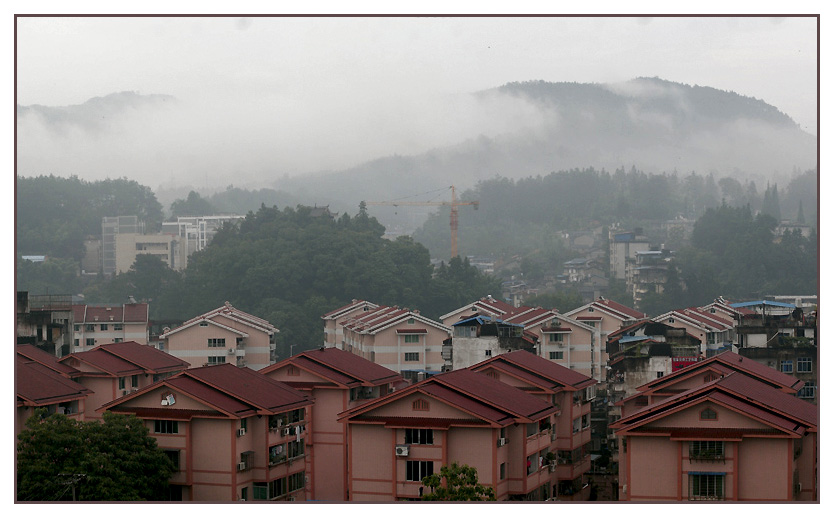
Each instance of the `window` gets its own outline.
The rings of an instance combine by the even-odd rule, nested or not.
[[[253,500],[268,500],[268,484],[264,482],[253,482]]]
[[[86,344],[86,346],[94,346],[95,344],[95,339],[93,338],[87,338],[85,342]]]
[[[715,373],[711,373],[704,376],[703,381],[705,383],[707,383],[712,381],[719,378],[718,377]]]
[[[409,318],[407,321],[408,324],[413,324],[415,323],[415,319],[413,318]]]
[[[526,437],[530,437],[537,434],[539,431],[538,422],[534,422],[532,423],[528,423],[526,426]]]
[[[78,348],[80,344],[80,340],[78,339],[74,339],[74,347]]]
[[[217,365],[226,363],[226,356],[209,356],[208,359],[208,365]]]
[[[240,428],[244,430],[247,430],[247,420],[246,418],[242,418],[240,421]]]
[[[288,476],[287,478],[288,486],[288,491],[291,492],[301,489],[305,486],[305,475],[303,471],[302,472],[298,472]]]
[[[720,441],[691,441],[690,444],[689,454],[690,460],[707,460],[724,459],[724,443]]]
[[[539,454],[535,453],[528,456],[526,461],[527,463],[527,470],[526,472],[528,476],[538,470],[538,461],[537,456]]]
[[[274,480],[269,483],[269,498],[275,498],[287,494],[287,483],[288,479],[285,477],[283,477],[278,479]]]
[[[490,350],[485,350],[485,356],[487,357],[491,357],[492,355],[492,351]]]
[[[635,398],[635,405],[639,407],[646,406],[648,405],[648,396],[639,396]]]
[[[793,371],[793,360],[781,360],[780,363],[780,371],[784,373],[792,373]]]
[[[499,480],[504,480],[506,477],[506,463],[501,463],[499,467]]]
[[[124,377],[120,377],[118,380],[118,386],[119,390],[124,390],[125,388],[125,379]]]
[[[700,419],[703,420],[716,420],[717,418],[717,412],[714,410],[710,408],[706,408],[700,412]]]
[[[582,429],[587,429],[590,425],[589,414],[585,414],[581,416],[581,421]]]
[[[433,430],[429,429],[405,429],[405,444],[433,444]]]
[[[73,327],[75,332],[80,332],[81,327],[80,324],[75,324]]]
[[[85,327],[85,331],[86,331],[90,332],[95,331],[95,325],[93,324],[86,324]]]
[[[656,378],[660,378],[663,377],[664,373],[663,371],[656,371]]]
[[[491,370],[487,372],[486,371],[486,375],[491,378],[498,380],[499,378],[499,374],[497,371]]]
[[[114,338],[114,343],[118,343],[122,342],[122,338]]]
[[[588,312],[593,312],[596,310],[592,307],[589,307],[588,310]]]
[[[797,360],[797,372],[802,373],[807,373],[812,372],[812,358],[808,357],[798,357]]]
[[[433,474],[433,461],[406,461],[406,481],[415,481],[420,482],[423,478]]]
[[[414,334],[410,334],[408,335],[404,335],[404,343],[408,344],[411,343],[419,343],[420,339],[419,335]]]
[[[165,434],[178,434],[178,421],[162,420],[155,420],[154,423],[154,433]]]
[[[199,323],[199,327],[208,327],[208,322],[204,321],[202,321]]]
[[[165,455],[170,459],[176,471],[180,471],[180,450],[164,450]]]
[[[408,362],[409,361],[419,361],[419,353],[417,352],[408,352],[404,353],[404,360]]]
[[[814,399],[816,390],[816,380],[808,380],[804,386],[800,390],[797,394],[799,398],[808,399]]]
[[[278,464],[283,462],[287,460],[286,448],[285,444],[281,444],[270,447],[268,452],[269,462],[270,466]]]
[[[552,360],[562,360],[564,357],[564,352],[560,351],[554,351],[549,353],[549,359]]]
[[[560,333],[548,333],[548,337],[549,343],[561,343],[563,340],[563,335]]]
[[[300,371],[297,367],[290,365],[287,369],[287,375],[292,376],[298,376],[300,375]]]
[[[670,323],[670,324],[675,322],[674,318],[670,318],[666,321],[669,323]]]
[[[132,375],[131,380],[131,386],[135,388],[138,387],[139,384],[138,379],[138,375]]]
[[[103,331],[107,331],[108,329],[108,324],[100,324],[100,330]]]
[[[207,344],[209,348],[217,347],[225,347],[225,338],[210,338],[207,340]]]
[[[123,324],[119,323],[114,323],[113,325],[113,329],[119,331],[123,330]]]
[[[416,411],[428,411],[429,409],[429,405],[428,401],[422,399],[418,399],[414,401],[412,405],[412,409]]]
[[[304,439],[296,441],[291,441],[286,443],[287,447],[287,458],[291,459],[305,455]]]
[[[574,434],[579,433],[580,429],[580,418],[577,418],[573,420],[572,425],[572,431]]]
[[[689,474],[689,484],[690,488],[689,495],[690,500],[724,500],[724,480],[725,476],[722,474]]]

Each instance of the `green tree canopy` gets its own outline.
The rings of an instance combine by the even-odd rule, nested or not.
[[[422,484],[429,488],[429,492],[423,494],[422,499],[430,501],[495,501],[495,492],[493,488],[479,483],[477,471],[474,467],[454,462],[449,466],[442,466],[439,474],[435,473],[422,479]]]
[[[58,501],[62,500],[97,501],[165,500],[169,480],[174,469],[173,464],[152,438],[143,422],[134,416],[119,415],[105,412],[102,421],[79,422],[60,414],[47,415],[40,409],[27,421],[25,429],[18,435],[17,456],[17,499],[21,501]]]
[[[212,215],[217,212],[216,208],[207,200],[203,198],[196,191],[190,191],[186,199],[178,199],[171,203],[170,209],[173,218],[180,216],[203,216]]]

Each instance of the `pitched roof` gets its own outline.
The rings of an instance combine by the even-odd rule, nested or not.
[[[42,406],[86,398],[92,391],[80,384],[65,377],[53,370],[37,362],[27,360],[19,356],[16,359],[15,385],[16,395],[18,399],[18,405]]]
[[[437,375],[415,384],[339,414],[339,421],[354,419],[363,420],[361,414],[369,410],[381,407],[391,402],[415,393],[422,393],[451,405],[489,422],[502,426],[513,423],[533,422],[548,416],[556,412],[556,408],[542,399],[516,388],[467,369],[462,369]]]
[[[634,309],[611,300],[601,297],[592,302],[564,313],[569,316],[589,308],[600,311],[621,320],[626,320],[643,319],[649,316]]]
[[[326,313],[320,318],[325,319],[337,319],[345,314],[357,309],[367,306],[371,309],[377,309],[379,305],[363,300],[353,299],[351,303]]]
[[[221,316],[242,324],[248,327],[254,328],[271,335],[280,331],[266,320],[265,320],[235,308],[228,302],[222,306],[188,320],[181,325],[161,335],[163,338],[204,321],[222,326],[224,325],[214,321],[214,317]],[[226,329],[234,330],[232,327],[226,326]],[[238,329],[237,332],[244,333]]]
[[[75,304],[72,306],[74,318],[76,323],[136,323],[148,323],[148,303],[132,303],[134,304],[115,305],[107,306],[95,305]]]
[[[477,372],[489,366],[523,377],[533,382],[534,375],[540,385],[544,382],[549,384],[549,388],[554,390],[564,388],[571,390],[578,390],[597,383],[596,380],[587,376],[524,350],[515,351],[495,356],[468,368]]]
[[[401,323],[412,319],[417,322],[449,332],[449,328],[441,323],[422,316],[419,313],[396,307],[382,306],[376,310],[360,317],[354,317],[340,323],[344,329],[364,334],[373,334]],[[418,332],[421,330],[416,330],[413,332]]]
[[[468,304],[446,314],[440,316],[440,320],[444,320],[449,317],[461,311],[472,311],[475,313],[486,313],[493,316],[503,317],[513,312],[517,308],[503,301],[495,299],[490,296],[484,297],[470,304]]]
[[[34,346],[29,344],[16,345],[15,351],[17,356],[25,358],[30,361],[36,362],[60,374],[67,376],[71,376],[77,373],[77,370],[69,366],[59,362],[59,359],[53,355]]]
[[[127,341],[118,343],[104,344],[98,347],[98,348],[141,367],[151,373],[162,373],[177,370],[187,369],[191,364],[183,360],[149,345],[141,344],[134,341]]]
[[[99,372],[116,377],[121,377],[136,374],[141,374],[145,372],[143,368],[97,347],[89,351],[72,353],[59,360],[63,363],[72,358],[96,368]]]

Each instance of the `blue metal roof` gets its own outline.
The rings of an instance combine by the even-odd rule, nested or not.
[[[485,317],[479,315],[452,324],[452,326],[467,325],[471,325],[476,322],[481,325],[487,323],[491,323],[502,324],[507,326],[518,327],[523,327],[523,325],[505,322],[501,320],[493,319]]]
[[[730,304],[730,307],[736,308],[756,306],[768,306],[786,308],[793,308],[797,307],[793,304],[773,301],[767,300],[758,300],[760,301],[743,302]]]
[[[651,338],[652,337],[642,335],[644,336],[626,336],[622,338],[617,342],[621,343],[626,343],[646,340]]]

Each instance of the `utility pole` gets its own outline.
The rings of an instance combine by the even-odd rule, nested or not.
[[[473,205],[476,211],[478,209],[479,201],[457,201],[455,187],[450,185],[451,193],[451,202],[423,202],[395,201],[365,202],[366,205],[384,205],[397,207],[400,206],[450,206],[451,249],[451,259],[458,256],[457,238],[458,222],[458,207],[469,205]]]

